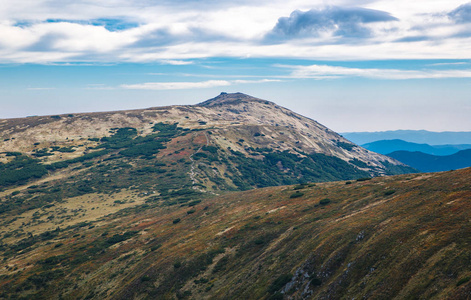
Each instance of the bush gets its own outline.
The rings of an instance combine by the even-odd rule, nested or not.
[[[331,201],[332,200],[325,198],[327,199],[323,199],[318,203],[321,205],[326,205],[330,203]]]
[[[15,156],[15,159],[8,163],[4,164],[0,162],[0,186],[4,187],[17,184],[22,184],[33,178],[39,178],[47,174],[47,170],[46,167],[39,163],[39,161],[30,158],[21,154],[16,155],[16,153],[11,156]]]
[[[226,256],[224,256],[218,261],[214,267],[212,272],[215,273],[226,269],[226,267],[229,261],[229,258]]]
[[[282,274],[273,282],[271,284],[268,289],[269,294],[273,294],[283,288],[286,284],[290,282],[293,276],[291,275],[293,274]]]
[[[384,195],[387,196],[391,195],[395,193],[395,190],[388,190],[384,192]]]
[[[176,224],[180,222],[181,220],[182,219],[178,218],[173,220],[173,224]]]
[[[197,160],[198,160],[202,158],[207,158],[208,156],[207,154],[202,152],[197,152],[199,153],[195,153],[193,156],[194,159]]]
[[[459,280],[456,285],[457,287],[463,284],[468,282],[469,280],[470,282],[471,277],[467,276],[469,277],[465,277]]]
[[[190,207],[192,207],[202,202],[200,201],[202,200],[194,200],[188,203],[189,208]]]
[[[303,189],[307,187],[307,184],[300,184],[296,186],[292,189],[294,190],[298,190]]]
[[[155,251],[161,247],[163,245],[159,244],[157,245],[155,245],[150,248],[150,251]]]
[[[291,197],[289,198],[296,198],[301,197],[305,194],[304,193],[297,191],[289,196]]]
[[[123,234],[116,234],[106,240],[106,243],[110,246],[119,242],[124,241],[132,237],[138,233],[138,231],[128,231],[130,232],[126,232]]]
[[[218,148],[214,146],[203,146],[202,149],[204,151],[211,152],[209,153],[216,154],[217,152],[217,150]]]

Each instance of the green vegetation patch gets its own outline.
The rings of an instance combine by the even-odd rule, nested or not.
[[[305,157],[285,151],[271,152],[256,152],[262,154],[264,158],[261,160],[248,157],[237,151],[232,151],[233,156],[228,157],[235,165],[242,176],[233,171],[232,182],[241,189],[249,189],[253,187],[262,187],[298,184],[308,182],[317,182],[341,180],[355,179],[368,176],[368,173],[360,170],[348,163],[338,158],[321,154],[304,154]]]
[[[272,294],[282,289],[286,284],[290,282],[293,276],[291,275],[293,274],[281,274],[276,280],[272,282],[268,288],[268,292]]]
[[[456,284],[457,287],[466,283],[470,281],[471,277],[467,276],[468,277],[461,278]]]
[[[48,173],[46,167],[39,163],[39,161],[28,157],[22,154],[14,154],[15,158],[10,162],[5,164],[0,162],[0,187],[4,187],[26,183],[29,180],[35,178],[40,178]]]
[[[178,128],[178,123],[170,124],[160,122],[155,124],[152,128],[154,132],[158,132],[157,136],[162,137],[174,137],[178,135],[182,132],[183,128],[179,127]]]
[[[327,198],[320,200],[319,204],[322,205],[326,205],[331,203],[331,200]]]
[[[134,236],[139,232],[137,231],[129,231],[122,234],[116,234],[111,237],[107,239],[105,243],[109,246],[113,245],[115,244],[126,240],[129,239]]]
[[[357,146],[354,144],[345,142],[337,141],[336,145],[341,148],[346,149],[344,150],[350,151],[355,147]]]
[[[289,196],[291,197],[289,198],[298,198],[303,196],[305,194],[299,191],[297,191]]]

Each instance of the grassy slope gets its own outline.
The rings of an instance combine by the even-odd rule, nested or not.
[[[470,212],[471,206],[471,168],[447,173],[405,175],[379,178],[364,181],[321,183],[299,186],[272,187],[203,198],[201,203],[192,202],[177,206],[152,205],[148,207],[139,206],[106,216],[86,225],[63,229],[4,259],[0,289],[4,298],[23,296],[27,298],[72,299],[80,298],[103,299],[209,298],[214,299],[281,299],[281,292],[297,298],[334,299],[367,297],[371,299],[466,299],[471,291],[471,247]]]

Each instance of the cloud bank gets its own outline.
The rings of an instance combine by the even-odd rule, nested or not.
[[[119,87],[125,89],[144,90],[173,90],[192,89],[211,88],[215,87],[228,86],[236,84],[264,83],[271,82],[278,82],[281,80],[271,79],[265,79],[261,80],[234,80],[230,81],[226,80],[211,80],[199,82],[151,82],[139,84],[124,84]]]
[[[343,8],[341,7],[334,6],[321,9],[314,9],[304,12],[297,10],[292,12],[289,17],[283,17],[279,18],[277,24],[268,35],[268,39],[285,39],[309,37],[318,37],[324,35],[331,35],[345,37],[354,37],[359,38],[370,37],[372,33],[368,27],[368,23],[398,21],[398,19],[385,12],[376,10],[354,7]]]
[[[393,3],[376,0],[361,1],[345,0],[336,0],[326,7],[321,0],[272,1],[262,0],[256,2],[243,0],[235,1],[198,1],[194,0],[174,1],[101,0],[92,2],[83,0],[70,1],[40,0],[29,3],[12,0],[3,0],[0,10],[0,63],[111,62],[176,62],[199,58],[222,57],[275,57],[329,60],[396,59],[471,58],[471,32],[468,25],[471,21],[471,4],[456,0],[446,2],[418,0],[413,3],[403,0]]]
[[[321,65],[311,65],[307,66],[280,66],[287,68],[292,69],[290,76],[294,78],[303,78],[326,79],[349,77],[359,77],[377,79],[399,80],[418,79],[431,79],[454,78],[471,78],[471,69],[459,70],[411,70],[389,69],[357,68],[351,68],[335,66]]]
[[[449,13],[448,14],[449,18],[458,23],[471,23],[471,3],[467,3],[458,7]]]

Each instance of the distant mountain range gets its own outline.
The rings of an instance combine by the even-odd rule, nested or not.
[[[371,151],[387,155],[392,152],[399,151],[407,151],[414,152],[419,151],[423,153],[442,156],[449,155],[456,153],[461,150],[471,149],[471,144],[449,145],[434,145],[413,143],[398,139],[392,140],[381,140],[361,145],[363,147]]]
[[[395,151],[387,155],[398,160],[412,167],[424,172],[431,172],[446,171],[463,168],[471,166],[471,149],[466,149],[468,150],[463,150],[451,155],[445,156],[440,156],[432,155],[416,151],[417,152],[403,151]]]
[[[369,132],[353,132],[339,133],[345,138],[355,143],[360,145],[381,140],[391,140],[398,139],[409,142],[416,143],[423,143],[431,145],[463,144],[471,144],[471,132],[434,132],[423,130],[397,130],[395,131]]]
[[[383,154],[393,158],[420,171],[425,172],[445,171],[463,168],[471,166],[471,136],[471,132],[433,132],[422,130],[417,131],[411,130],[398,130],[396,131],[372,132],[358,132],[342,133],[342,136],[370,151]]]

